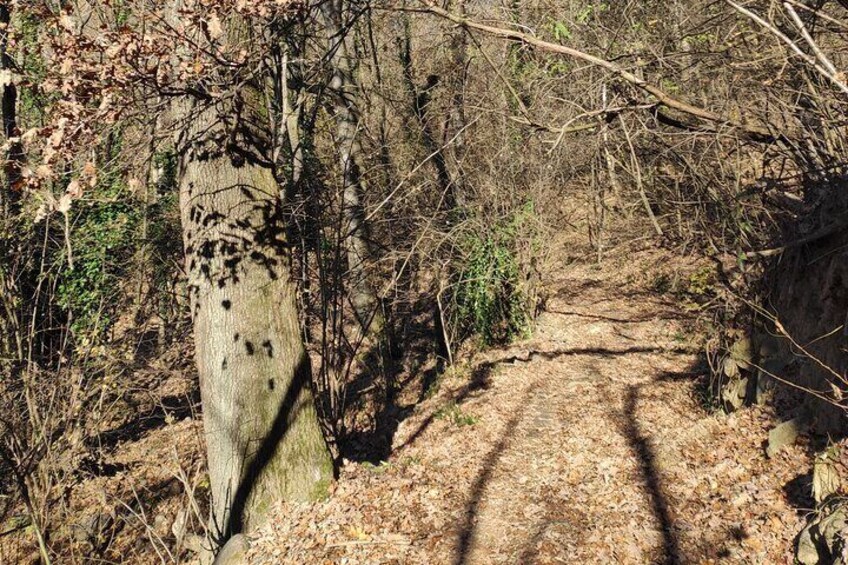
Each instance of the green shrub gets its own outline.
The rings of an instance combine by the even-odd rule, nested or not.
[[[519,257],[519,241],[533,239],[533,231],[527,227],[534,213],[533,204],[528,204],[506,221],[494,226],[491,230],[469,236],[464,245],[465,259],[454,286],[454,294],[456,305],[455,325],[469,333],[478,334],[486,344],[506,343],[528,333],[533,314],[533,303],[525,284],[524,269]]]
[[[474,425],[479,421],[479,417],[467,413],[462,410],[456,402],[452,401],[441,408],[435,413],[434,417],[439,420],[446,420],[456,427],[461,427]]]
[[[69,265],[67,253],[62,252],[56,260],[61,264],[57,295],[57,305],[66,311],[71,317],[70,329],[77,340],[86,341],[96,338],[112,325],[115,308],[120,301],[121,279],[128,269],[134,255],[139,213],[125,202],[114,199],[100,199],[95,196],[76,201],[71,211],[70,245],[72,250],[73,270]]]
[[[688,283],[686,292],[697,297],[704,297],[712,293],[716,282],[715,277],[714,269],[708,266],[704,266],[699,269],[688,277]]]
[[[181,258],[181,239],[176,181],[176,158],[171,150],[153,155],[153,166],[161,172],[153,188],[157,195],[153,203],[146,205],[130,195],[125,172],[115,169],[104,169],[96,186],[87,191],[81,199],[74,201],[69,212],[72,270],[65,244],[58,245],[53,260],[56,277],[56,304],[70,319],[70,329],[77,344],[87,344],[99,341],[113,324],[122,306],[127,306],[130,295],[138,289],[130,282],[142,259],[148,273],[160,315],[165,319],[174,317],[168,313],[179,308],[170,292],[175,269]],[[117,154],[122,140],[117,136],[112,150]],[[56,236],[64,242],[65,234]]]

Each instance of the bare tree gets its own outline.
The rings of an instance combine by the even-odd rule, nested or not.
[[[321,15],[327,39],[327,53],[332,75],[330,84],[336,130],[336,144],[343,183],[342,205],[345,222],[345,236],[349,277],[351,281],[351,302],[359,324],[364,333],[381,330],[383,316],[378,298],[368,282],[364,266],[372,258],[368,226],[365,220],[362,203],[363,196],[367,189],[360,165],[364,155],[360,142],[361,119],[356,99],[358,92],[355,73],[356,62],[348,47],[348,36],[353,20],[346,17],[351,11],[345,7],[343,0],[329,0],[321,4]]]

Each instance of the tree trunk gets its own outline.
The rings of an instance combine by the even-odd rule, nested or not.
[[[279,190],[271,169],[244,140],[254,136],[233,134],[225,125],[244,130],[256,116],[256,105],[241,99],[231,108],[207,106],[197,101],[181,100],[176,115],[185,126],[177,143],[180,157],[180,202],[198,370],[200,379],[213,506],[213,527],[223,539],[241,531],[255,529],[275,500],[305,501],[323,496],[332,477],[332,462],[317,419],[312,393],[310,364],[300,335],[294,288],[290,276],[285,227],[282,222]]]
[[[11,76],[14,65],[12,58],[8,51],[8,40],[11,17],[10,7],[7,2],[0,2],[0,72],[7,75],[3,81],[2,92],[0,99],[0,111],[2,111],[2,121],[4,140],[10,140],[19,136],[17,121],[17,88]],[[7,217],[14,217],[19,211],[21,171],[21,164],[23,160],[23,149],[20,142],[12,142],[5,156],[4,173],[4,186],[0,194],[0,211],[4,212]]]
[[[429,75],[423,89],[418,87],[415,80],[412,56],[412,39],[411,22],[407,13],[401,15],[403,19],[403,35],[398,39],[400,61],[402,68],[402,78],[409,97],[412,109],[421,131],[423,145],[426,151],[432,156],[431,161],[435,169],[442,202],[440,209],[447,210],[455,210],[458,204],[455,186],[446,162],[445,154],[441,145],[437,140],[437,136],[433,129],[428,112],[433,89],[438,85],[440,79],[439,75]]]
[[[383,321],[378,298],[366,279],[363,268],[366,261],[370,259],[371,252],[361,199],[365,189],[358,161],[363,153],[357,135],[360,117],[358,108],[353,98],[356,85],[354,74],[354,61],[346,46],[346,33],[342,19],[343,9],[342,0],[329,0],[320,5],[327,37],[332,73],[331,85],[335,102],[336,141],[344,185],[343,196],[343,209],[346,231],[346,246],[349,276],[351,281],[351,301],[363,333],[380,331]]]
[[[465,100],[466,68],[468,61],[468,39],[466,30],[458,26],[453,32],[451,38],[451,50],[452,58],[451,67],[448,71],[448,86],[451,92],[451,104],[443,130],[442,146],[448,146],[451,136],[456,136],[450,151],[452,156],[453,166],[452,178],[453,184],[451,191],[457,206],[463,208],[467,206],[466,190],[462,164],[466,152],[465,131],[468,123],[465,111]],[[465,0],[458,0],[456,6],[457,13],[462,17],[467,17]]]

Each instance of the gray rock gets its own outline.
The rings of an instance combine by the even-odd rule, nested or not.
[[[848,565],[845,554],[846,550],[845,538],[848,533],[848,508],[844,501],[825,506],[818,514],[813,516],[808,524],[801,532],[796,539],[796,561],[803,565],[831,564],[836,565]]]
[[[768,445],[766,451],[767,456],[771,458],[783,448],[790,445],[793,445],[801,432],[804,426],[803,422],[801,418],[794,418],[778,425],[769,432],[768,441]]]
[[[205,537],[195,534],[189,533],[184,535],[183,546],[188,550],[196,554],[201,565],[212,565],[215,558],[211,543]]]
[[[31,519],[28,515],[23,514],[10,517],[2,526],[0,530],[0,534],[4,535],[27,527],[31,525]]]
[[[250,544],[248,538],[242,534],[236,534],[227,541],[214,560],[213,565],[244,565],[247,563],[246,559],[247,553],[250,548]]]
[[[842,483],[837,463],[839,459],[839,449],[835,446],[825,450],[817,456],[814,464],[813,479],[813,492],[814,498],[817,504],[821,504],[829,497],[839,492]]]
[[[108,529],[112,527],[115,519],[114,511],[110,513],[98,511],[84,516],[74,523],[70,525],[71,534],[74,539],[81,543],[89,542],[95,544],[100,542]]]

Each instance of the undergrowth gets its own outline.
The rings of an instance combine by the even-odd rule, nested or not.
[[[536,214],[532,203],[528,203],[504,221],[469,235],[464,243],[465,259],[456,281],[454,298],[456,303],[455,324],[467,333],[479,335],[485,345],[503,344],[528,335],[533,317],[533,290],[527,285],[530,278],[526,274],[531,267],[532,255],[538,246],[532,221]],[[531,257],[523,257],[520,251],[522,247],[529,248]]]
[[[134,290],[126,285],[137,273],[139,268],[152,269],[153,294],[164,294],[173,275],[175,255],[181,250],[173,243],[181,241],[178,225],[173,156],[169,154],[155,155],[155,165],[164,172],[154,188],[159,195],[154,202],[147,204],[132,197],[125,175],[120,170],[108,169],[103,173],[97,185],[74,203],[68,214],[69,231],[59,237],[70,237],[67,245],[59,246],[53,261],[56,277],[56,305],[66,313],[70,322],[69,327],[77,346],[85,346],[101,341],[114,324],[121,305],[126,303]],[[158,302],[170,303],[174,297],[164,296]]]
[[[474,425],[479,421],[479,417],[470,414],[463,411],[455,401],[451,401],[446,405],[439,409],[435,414],[435,418],[439,420],[445,420],[457,427],[461,427]]]

